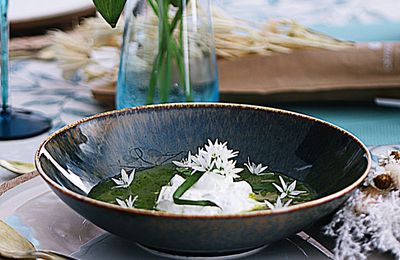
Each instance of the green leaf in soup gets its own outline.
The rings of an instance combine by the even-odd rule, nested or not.
[[[184,182],[177,188],[173,195],[173,199],[175,204],[182,205],[186,205],[207,206],[214,206],[218,207],[219,206],[210,201],[206,200],[201,200],[197,201],[181,199],[181,196],[189,189],[201,178],[203,174],[199,172],[196,172],[186,178]]]
[[[126,1],[127,0],[93,0],[93,2],[96,7],[98,11],[111,27],[115,27],[122,12],[124,8]]]

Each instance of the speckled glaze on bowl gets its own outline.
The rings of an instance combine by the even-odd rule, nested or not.
[[[36,165],[39,173],[61,199],[78,213],[103,229],[151,248],[183,254],[200,255],[219,255],[250,250],[283,238],[296,232],[333,211],[345,201],[366,176],[370,168],[371,158],[365,146],[351,134],[328,123],[303,115],[276,109],[246,105],[224,104],[197,104],[191,103],[148,106],[109,112],[81,120],[60,130],[48,138],[40,147],[36,155]],[[126,209],[86,197],[88,191],[99,182],[119,173],[121,168],[145,168],[183,158],[190,149],[193,153],[210,138],[228,142],[230,148],[240,151],[238,162],[245,162],[248,155],[254,161],[269,165],[271,170],[284,173],[311,186],[318,193],[318,198],[308,202],[273,211],[268,210],[229,215],[207,216],[191,216],[136,209]]]

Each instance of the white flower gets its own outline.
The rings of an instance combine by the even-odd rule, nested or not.
[[[188,157],[185,159],[180,160],[182,161],[172,161],[172,163],[181,168],[191,168],[192,164],[192,156],[190,150],[188,153]]]
[[[227,142],[223,143],[219,143],[217,139],[213,144],[210,139],[207,146],[206,144],[204,148],[200,148],[197,155],[191,157],[191,163],[192,173],[197,172],[210,172],[223,175],[228,175],[232,177],[238,177],[237,173],[241,172],[244,169],[236,168],[236,161],[228,160],[238,155],[238,151],[229,150],[227,147]]]
[[[295,190],[297,182],[296,181],[296,180],[294,181],[288,186],[285,182],[281,176],[279,176],[280,181],[282,185],[281,187],[278,185],[274,183],[272,183],[277,190],[281,193],[279,197],[282,199],[286,197],[287,196],[291,198],[295,198],[294,197],[307,192],[305,191],[299,191]]]
[[[250,162],[249,157],[248,158],[248,163],[244,163],[244,164],[248,169],[251,174],[260,175],[262,175],[269,174],[264,172],[268,167],[269,166],[265,166],[263,167],[261,163],[257,165],[253,162]],[[272,174],[271,172],[270,174]]]
[[[131,195],[128,198],[128,199],[123,200],[116,198],[116,202],[119,203],[117,204],[124,208],[134,208],[134,204],[138,197],[139,196],[135,196],[133,199]]]
[[[292,200],[293,199],[288,200],[287,202],[283,204],[282,200],[281,200],[280,196],[278,196],[276,201],[275,204],[270,203],[268,200],[266,200],[264,201],[266,205],[267,205],[269,209],[273,210],[274,209],[284,208],[289,206],[291,204]]]
[[[205,145],[205,152],[211,155],[211,157],[215,159],[215,158],[219,157],[224,160],[228,160],[229,159],[237,156],[239,152],[237,151],[229,150],[227,147],[227,142],[223,143],[219,143],[217,138],[214,145],[211,140],[208,139],[208,145]]]
[[[113,178],[111,179],[118,185],[112,188],[126,188],[130,186],[134,179],[135,173],[135,169],[133,169],[131,173],[128,175],[126,171],[123,168],[121,171],[121,178],[117,179]]]
[[[192,165],[193,173],[197,171],[204,172],[206,172],[211,171],[214,166],[215,162],[215,160],[213,160],[212,155],[211,153],[208,153],[202,149],[199,149],[198,154],[192,157]]]
[[[219,168],[217,169],[217,173],[235,178],[240,177],[236,174],[239,173],[244,170],[241,168],[236,168],[236,161],[226,161],[221,164],[221,168]]]

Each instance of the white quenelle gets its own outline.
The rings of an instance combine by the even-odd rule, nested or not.
[[[219,207],[211,206],[179,205],[174,203],[173,195],[177,188],[184,182],[184,178],[176,174],[170,181],[170,186],[165,186],[161,189],[156,206],[157,209],[168,212],[181,214],[202,215],[225,214],[245,212],[250,211],[258,207],[262,207],[264,205],[251,198],[252,190],[251,186],[245,181],[234,182],[234,179],[230,176],[225,176],[209,172],[207,172],[180,198],[184,199],[197,201],[200,200],[208,200],[214,202]]]
[[[230,214],[250,211],[260,207],[265,207],[265,204],[258,202],[250,196],[253,194],[251,185],[245,181],[233,181],[243,169],[235,167],[236,161],[230,160],[238,155],[239,153],[228,149],[225,143],[219,143],[217,139],[214,144],[209,140],[207,145],[199,150],[197,155],[188,154],[188,158],[180,162],[173,162],[180,168],[188,169],[191,174],[202,172],[202,177],[185,192],[180,198],[184,200],[199,201],[210,201],[218,206],[181,205],[174,202],[173,195],[178,188],[184,183],[185,179],[179,175],[175,175],[171,180],[169,185],[162,187],[156,205],[156,209],[173,213],[199,215]]]

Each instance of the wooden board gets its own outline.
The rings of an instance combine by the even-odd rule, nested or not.
[[[276,54],[269,56],[248,56],[234,60],[218,59],[218,65],[221,100],[231,102],[265,103],[278,102],[321,101],[367,101],[372,100],[376,97],[389,97],[400,98],[400,43],[373,43],[369,44],[358,44],[353,48],[335,51],[317,49],[297,50],[290,54]],[[113,106],[115,97],[115,86],[110,86],[92,88],[93,95],[100,102],[109,106]]]

